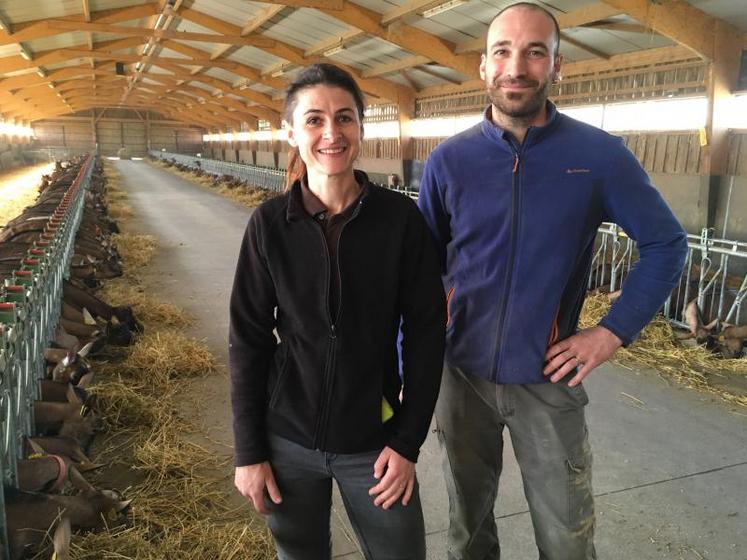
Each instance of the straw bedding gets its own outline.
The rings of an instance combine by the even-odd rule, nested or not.
[[[747,407],[747,395],[726,388],[719,383],[725,378],[737,376],[747,380],[747,359],[722,359],[701,346],[684,346],[676,340],[675,332],[670,323],[661,316],[657,316],[644,330],[636,341],[627,348],[620,348],[615,355],[613,362],[624,367],[638,366],[654,370],[689,387],[705,390],[719,395],[727,401]],[[606,295],[588,296],[581,314],[580,327],[585,328],[596,325],[606,313],[611,305]]]
[[[94,461],[109,464],[104,469],[87,475],[97,487],[106,487],[114,470],[128,472],[126,498],[133,499],[127,525],[114,524],[105,531],[73,536],[71,558],[79,560],[131,559],[260,560],[275,558],[274,548],[264,524],[253,516],[247,503],[236,505],[230,483],[232,472],[229,457],[208,450],[192,440],[200,437],[194,425],[180,413],[178,403],[189,397],[184,390],[185,380],[214,374],[219,370],[215,358],[204,343],[187,337],[177,329],[190,325],[194,320],[179,307],[155,301],[136,272],[152,259],[157,247],[153,238],[123,234],[116,240],[129,275],[106,284],[98,295],[113,305],[131,304],[147,330],[132,347],[109,354],[110,359],[95,366],[97,380],[90,390],[97,395],[99,409],[106,422],[108,432],[96,443]]]
[[[199,185],[208,188],[217,192],[223,196],[248,207],[252,208],[277,195],[273,191],[251,186],[246,186],[230,187],[221,181],[217,180],[211,176],[200,175],[187,171],[180,170],[173,166],[169,166],[161,160],[150,160],[151,164]]]

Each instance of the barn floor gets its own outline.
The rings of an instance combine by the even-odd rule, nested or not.
[[[595,458],[594,476],[598,520],[597,549],[600,559],[747,559],[747,410],[732,407],[712,396],[673,385],[652,372],[638,372],[606,364],[593,374],[586,385],[590,398],[588,417]],[[162,251],[145,273],[158,297],[184,307],[199,318],[191,335],[203,338],[222,362],[226,363],[227,305],[239,245],[250,210],[142,161],[115,161],[138,217],[131,224],[138,232],[154,234],[160,239]],[[500,533],[504,558],[519,560],[537,558],[530,521],[517,467],[508,441],[503,480],[495,513]],[[428,558],[446,559],[445,543],[448,509],[435,436],[426,441],[418,467],[428,538]],[[207,437],[216,440],[217,451],[231,445],[230,410],[225,376],[216,376],[192,387],[203,406],[196,412]],[[335,558],[361,559],[338,498],[336,505],[333,539]]]

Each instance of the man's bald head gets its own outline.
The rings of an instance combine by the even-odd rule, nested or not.
[[[553,57],[557,56],[559,51],[560,31],[559,25],[554,15],[549,11],[540,5],[529,2],[519,2],[504,8],[498,12],[491,22],[491,25],[503,14],[510,10],[514,10],[518,9],[535,11],[544,14],[552,23],[554,27],[555,33],[553,48],[554,48]]]

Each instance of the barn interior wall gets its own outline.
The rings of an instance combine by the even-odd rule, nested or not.
[[[98,142],[99,153],[104,156],[116,156],[120,148],[126,147],[130,156],[143,157],[149,149],[148,140],[152,149],[183,153],[198,153],[202,148],[202,130],[174,122],[170,122],[157,118],[150,121],[139,117],[133,118],[99,118],[87,117],[41,120],[33,124],[34,133],[41,147],[63,148],[74,154],[93,150]]]

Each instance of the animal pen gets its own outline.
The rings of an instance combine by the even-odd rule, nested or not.
[[[69,268],[73,253],[75,237],[81,220],[84,202],[93,167],[92,156],[88,156],[57,208],[46,222],[39,238],[30,248],[20,267],[5,279],[0,291],[0,417],[2,424],[0,463],[4,485],[18,487],[17,461],[23,458],[24,439],[34,433],[34,401],[40,398],[39,380],[45,376],[45,363],[43,351],[49,340],[53,339],[60,314],[63,279],[69,276]],[[9,558],[4,501],[0,490],[0,529],[5,556]]]

